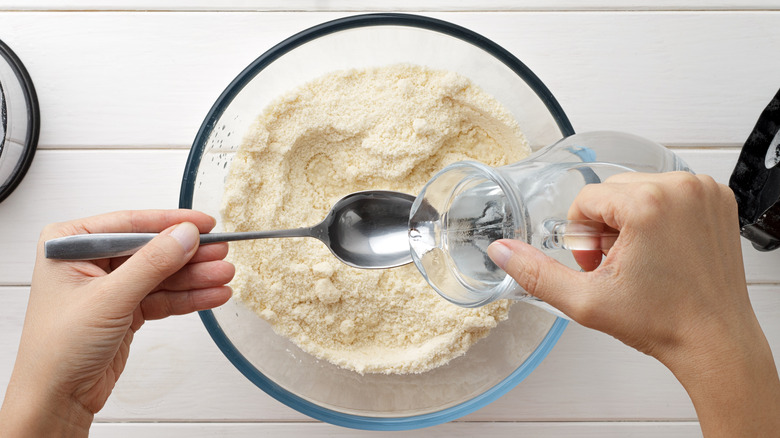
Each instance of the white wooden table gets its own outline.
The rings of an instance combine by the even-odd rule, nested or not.
[[[176,207],[181,176],[191,142],[208,109],[232,78],[265,50],[294,33],[321,22],[365,11],[363,3],[351,0],[157,0],[70,1],[67,6],[53,0],[0,0],[0,37],[22,58],[35,82],[41,103],[42,127],[38,153],[24,182],[0,207],[0,394],[4,393],[16,352],[24,316],[38,232],[46,223],[120,209]],[[577,130],[614,129],[636,133],[674,148],[697,172],[712,174],[720,183],[728,180],[740,148],[766,104],[780,86],[780,2],[767,0],[664,0],[659,2],[603,0],[502,0],[450,2],[434,0],[378,0],[370,4],[373,11],[399,10],[433,16],[468,27],[504,46],[536,72],[556,96]],[[551,354],[532,375],[499,401],[456,422],[406,434],[410,436],[495,436],[684,437],[700,435],[693,407],[676,379],[659,363],[602,334],[571,324]],[[361,436],[368,433],[318,423],[275,401],[240,375],[214,345],[195,314],[146,324],[136,338],[127,368],[105,409],[95,418],[94,437],[162,436]],[[743,248],[751,296],[760,321],[780,362],[780,251],[761,254],[745,242]]]

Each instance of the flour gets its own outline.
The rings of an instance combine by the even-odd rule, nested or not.
[[[477,160],[496,167],[525,157],[529,150],[516,122],[496,100],[458,74],[408,65],[395,65],[386,67],[335,72],[308,83],[274,101],[260,116],[235,156],[226,183],[222,217],[226,231],[239,231],[294,228],[317,224],[339,198],[354,191],[374,189],[394,190],[415,194],[440,168],[460,160]],[[452,305],[431,289],[413,265],[383,270],[360,270],[340,263],[319,240],[306,238],[241,241],[231,244],[230,258],[238,269],[232,284],[235,297],[269,322],[278,334],[288,337],[307,353],[358,373],[421,373],[439,366],[460,355],[507,317],[509,304],[505,299],[474,310]]]

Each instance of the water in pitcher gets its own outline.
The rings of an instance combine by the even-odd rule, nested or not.
[[[576,227],[566,221],[566,214],[573,200],[585,185],[601,182],[613,175],[629,171],[657,172],[689,169],[678,157],[660,145],[629,134],[600,132],[575,135],[540,151],[523,161],[496,169],[476,162],[456,163],[442,170],[427,183],[412,207],[409,238],[414,262],[427,281],[445,298],[456,304],[467,307],[476,307],[504,297],[538,302],[528,295],[487,256],[487,246],[497,239],[516,239],[526,241],[573,268],[578,268],[568,249],[593,249],[594,245],[605,244],[604,237],[594,240],[592,234],[578,233]],[[571,233],[556,243],[550,239],[558,228],[565,230],[567,225]],[[605,237],[614,242],[615,234]]]

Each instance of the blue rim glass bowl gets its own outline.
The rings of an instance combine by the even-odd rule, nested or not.
[[[404,63],[457,72],[467,77],[504,104],[516,118],[533,149],[544,146],[574,133],[570,123],[549,90],[523,63],[495,43],[465,28],[432,18],[402,14],[368,14],[339,19],[310,28],[286,40],[264,53],[235,78],[214,104],[196,136],[186,166],[180,193],[180,207],[201,210],[219,218],[224,181],[232,158],[248,128],[273,98],[331,71]],[[465,354],[446,365],[425,373],[412,375],[356,374],[310,356],[290,341],[275,334],[270,325],[233,299],[220,308],[199,312],[204,325],[222,352],[250,381],[281,402],[313,418],[346,427],[375,430],[402,430],[419,428],[447,422],[477,410],[502,396],[529,375],[555,345],[567,322],[526,304],[512,305],[509,318]]]

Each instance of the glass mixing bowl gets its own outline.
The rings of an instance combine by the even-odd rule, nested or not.
[[[371,14],[338,19],[309,29],[287,39],[256,59],[229,85],[210,110],[193,143],[181,186],[180,207],[198,209],[219,218],[225,178],[231,161],[251,124],[274,97],[332,71],[404,63],[458,72],[495,97],[512,112],[533,149],[545,146],[574,133],[571,125],[551,93],[527,67],[506,50],[474,32],[440,20],[406,14]],[[270,325],[240,303],[233,300],[214,310],[199,312],[205,327],[224,354],[250,381],[281,402],[316,419],[343,426],[362,429],[385,430],[413,429],[447,422],[484,407],[517,385],[542,361],[561,335],[567,322],[527,304],[512,305],[509,317],[464,355],[439,368],[422,374],[404,375],[357,374],[312,357],[285,338],[275,334]]]

